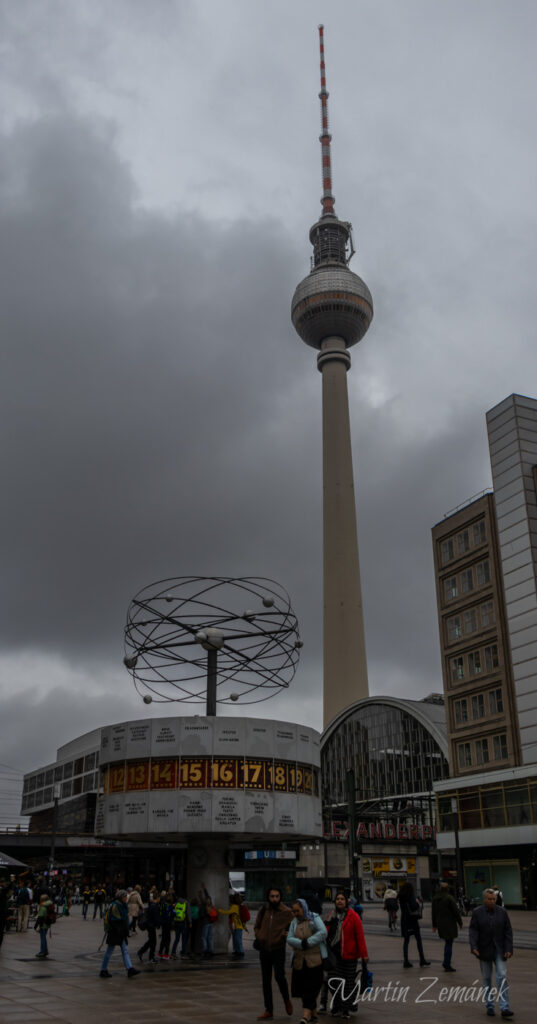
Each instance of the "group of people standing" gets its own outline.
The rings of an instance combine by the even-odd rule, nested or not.
[[[160,891],[154,887],[148,893],[147,909],[144,905],[140,886],[118,890],[115,900],[108,909],[109,919],[106,923],[107,949],[101,968],[100,976],[106,978],[111,976],[107,970],[110,957],[114,946],[120,946],[128,976],[132,977],[139,972],[133,968],[128,952],[127,943],[128,937],[140,931],[146,934],[146,940],[137,951],[138,960],[143,963],[146,952],[151,963],[183,957],[214,957],[214,925],[220,914],[233,915],[236,919],[233,935],[241,929],[240,953],[234,938],[234,955],[243,956],[242,945],[242,925],[238,896],[231,897],[229,909],[216,908],[203,883],[197,896],[190,900],[170,889]],[[160,942],[156,933],[160,931]]]
[[[289,907],[282,903],[280,890],[274,885],[268,892],[266,902],[257,915],[254,927],[254,946],[259,952],[265,1008],[257,1020],[272,1020],[274,1014],[272,984],[273,972],[288,1015],[292,1015],[293,1011],[285,969],[286,946],[292,949],[291,995],[301,1000],[302,1008],[301,1024],[307,1024],[316,1019],[317,1001],[320,995],[319,1012],[326,1012],[330,996],[330,1009],[341,1018],[349,1019],[352,1007],[357,997],[357,977],[359,961],[366,969],[368,954],[360,915],[352,908],[343,891],[337,894],[333,911],[323,920],[321,915],[310,908],[304,899],[298,898]]]

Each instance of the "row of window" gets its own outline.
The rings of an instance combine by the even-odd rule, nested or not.
[[[472,634],[480,629],[489,628],[495,624],[494,602],[490,600],[482,603],[479,607],[474,607],[469,609],[463,613],[451,617],[447,620],[448,642],[454,642],[463,638],[463,636]]]
[[[470,698],[463,698],[459,699],[454,702],[455,714],[455,721],[457,725],[464,725],[471,721],[479,720],[489,715],[494,716],[504,711],[502,688],[498,687],[490,690],[485,693],[481,693],[474,695]]]
[[[66,799],[80,794],[97,791],[99,782],[99,773],[97,771],[62,782],[60,792],[60,799]],[[54,786],[52,785],[36,791],[23,793],[22,804],[22,814],[31,809],[53,803],[54,797]]]
[[[474,591],[474,590],[489,584],[491,579],[489,558],[484,560],[449,577],[444,580],[444,590],[445,600],[449,602]]]
[[[69,762],[26,777],[24,781],[23,793],[29,793],[52,785],[96,769],[99,762],[99,754],[95,752]]]
[[[480,520],[471,527],[465,528],[452,537],[442,542],[441,547],[442,564],[446,564],[454,559],[462,556],[472,548],[479,546],[486,542],[486,524],[484,520]]]
[[[473,678],[477,676],[494,672],[499,669],[499,664],[498,645],[495,643],[471,651],[465,654],[458,655],[450,659],[450,673],[452,682],[457,682],[466,678]]]
[[[488,764],[491,760],[496,761],[504,760],[508,758],[508,750],[507,735],[504,733],[490,737],[486,737],[472,741],[458,743],[457,748],[458,761],[459,769]]]
[[[452,799],[456,798],[457,804],[458,824],[460,829],[477,829],[512,825],[537,824],[537,782],[533,778],[511,782],[507,782],[469,789],[460,790],[451,794],[442,795],[438,799],[438,819],[441,831],[449,831],[453,829],[455,815],[452,808]]]

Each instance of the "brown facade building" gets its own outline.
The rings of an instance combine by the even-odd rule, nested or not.
[[[520,745],[506,617],[494,494],[487,493],[442,519],[432,530],[444,691],[446,702],[446,718],[451,776],[457,777],[495,769],[513,767],[521,763]]]

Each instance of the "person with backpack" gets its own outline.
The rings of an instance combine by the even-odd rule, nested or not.
[[[43,959],[48,956],[47,933],[51,926],[56,920],[56,913],[53,902],[48,895],[42,895],[40,899],[40,904],[34,928],[40,932],[40,952],[36,954],[37,958]]]
[[[241,959],[244,957],[243,942],[243,932],[245,928],[245,924],[241,917],[241,913],[242,897],[236,893],[232,893],[229,898],[229,907],[227,910],[218,908],[218,913],[229,917],[232,937],[232,945],[233,949],[232,956],[233,959]],[[247,919],[249,921],[249,910]]]
[[[181,956],[186,958],[187,954],[188,942],[191,919],[189,901],[184,897],[176,896],[173,908],[173,927],[175,935],[171,953],[171,959],[177,959],[177,948],[181,940]]]
[[[16,895],[17,919],[17,924],[16,928],[17,932],[25,932],[28,926],[31,899],[29,890],[26,885],[21,885],[18,889]]]
[[[152,963],[158,963],[158,959],[156,953],[157,928],[160,927],[160,896],[158,892],[155,892],[148,905],[145,915],[145,920],[147,931],[147,940],[140,948],[137,953],[140,962],[143,962],[143,956],[146,951],[149,951],[149,958]]]
[[[107,967],[115,947],[120,946],[124,965],[129,979],[141,972],[132,966],[128,950],[129,923],[127,905],[128,894],[123,888],[116,892],[116,898],[110,905],[105,915],[105,925],[107,948],[101,965],[100,978],[109,978],[113,975],[108,972]]]

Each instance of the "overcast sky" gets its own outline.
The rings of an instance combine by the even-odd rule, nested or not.
[[[336,211],[353,222],[357,252],[351,266],[371,288],[376,315],[348,374],[370,692],[416,698],[442,690],[430,531],[448,510],[491,485],[484,412],[514,391],[536,396],[535,293],[537,265],[536,6],[533,0],[285,0],[0,0],[2,29],[0,199],[2,358],[2,428],[0,728],[2,762],[25,771],[55,759],[56,747],[95,726],[146,714],[122,663],[124,622],[131,595],[155,579],[192,574],[270,576],[289,589],[304,641],[301,664],[290,691],[257,709],[260,715],[321,725],[321,383],[313,352],[300,341],[290,322],[290,296],[309,269],[309,229],[320,213],[318,21],[324,20]]]

